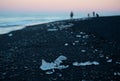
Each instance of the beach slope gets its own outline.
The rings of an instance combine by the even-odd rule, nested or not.
[[[119,71],[120,65],[120,48],[119,44],[120,38],[119,39],[120,31],[120,16],[113,16],[109,17],[101,17],[97,18],[81,19],[76,19],[59,21],[47,23],[31,26],[29,26],[21,30],[15,31],[2,35],[0,35],[0,81],[100,81],[107,81],[111,80],[115,81],[120,80],[120,69]]]

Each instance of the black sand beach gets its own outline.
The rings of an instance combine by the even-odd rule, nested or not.
[[[21,30],[11,32],[7,34],[1,35],[0,36],[0,81],[119,81],[120,79],[120,35],[120,16],[112,16],[108,17],[104,17],[85,19],[79,19],[67,20],[59,21],[31,26],[29,26]],[[67,57],[67,60],[63,61],[62,65],[69,65],[69,67],[65,69],[56,69],[52,74],[46,72],[48,71],[43,71],[40,67],[42,63],[42,59],[43,59],[48,62],[52,62],[61,55]]]

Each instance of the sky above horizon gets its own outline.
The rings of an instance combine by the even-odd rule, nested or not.
[[[103,11],[110,12],[118,12],[120,15],[120,0],[0,0],[0,11],[14,11],[18,12],[17,11],[25,12],[27,11],[36,12],[40,11],[38,12],[46,11],[50,12],[51,11],[53,12],[64,11],[62,12],[66,11],[64,12],[71,11],[99,11],[103,12],[101,11],[105,12]]]

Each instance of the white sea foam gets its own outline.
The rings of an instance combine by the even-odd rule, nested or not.
[[[13,27],[3,27],[5,28],[1,27],[0,30],[0,34],[4,34],[8,33],[12,31],[20,30],[26,27],[24,26],[15,26]]]

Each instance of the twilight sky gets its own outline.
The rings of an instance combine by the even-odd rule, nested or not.
[[[120,0],[0,0],[0,11],[24,11],[22,12],[27,11],[57,11],[55,12],[60,11],[72,11],[70,10],[75,11],[94,11],[92,10],[97,11],[101,11],[116,12],[120,12]]]

